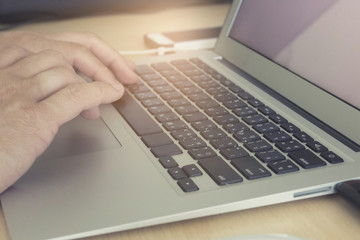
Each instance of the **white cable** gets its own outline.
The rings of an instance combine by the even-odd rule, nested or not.
[[[170,52],[175,52],[176,48],[172,48],[160,47],[158,48],[153,49],[141,50],[120,51],[118,52],[122,55],[148,55],[152,54],[163,55]]]
[[[188,51],[201,50],[210,49],[214,47],[216,39],[210,39],[205,41],[203,40],[194,41],[187,43],[176,43],[175,42],[174,47],[161,47],[153,49],[128,51],[120,51],[118,52],[122,55],[148,55],[152,54],[163,55],[167,53],[175,52]]]

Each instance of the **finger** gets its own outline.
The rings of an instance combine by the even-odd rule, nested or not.
[[[75,117],[85,110],[88,109],[99,106],[101,104],[110,103],[118,99],[122,96],[123,92],[113,88],[110,84],[101,82],[94,82],[90,83],[72,84],[52,95],[42,101],[38,105],[42,112],[46,112],[49,120],[53,123],[59,126]]]
[[[80,44],[60,41],[56,42],[52,40],[47,40],[53,42],[48,44],[53,48],[62,53],[70,64],[77,69],[77,70],[95,81],[111,83],[115,87],[121,85],[110,70],[95,56],[93,54],[90,50]]]
[[[85,46],[106,66],[113,72],[117,79],[118,79],[124,83],[133,83],[137,81],[137,76],[132,69],[117,51],[112,48],[96,35],[91,33],[62,33],[46,36],[50,39],[54,39],[64,41],[71,41]]]
[[[72,67],[67,61],[62,54],[56,51],[52,50],[45,50],[38,53],[30,55],[20,60],[15,64],[13,65],[14,71],[18,77],[30,78],[55,67],[60,67],[71,70],[74,72]]]
[[[85,110],[82,113],[81,111],[81,116],[86,119],[92,120],[93,119],[98,119],[100,116],[100,111],[98,107],[93,107],[93,108]]]
[[[86,81],[78,75],[76,73],[72,68],[61,66],[57,66],[52,68],[38,74],[28,79],[23,79],[23,86],[28,90],[23,92],[37,101],[40,101],[59,91],[67,86],[71,84],[78,83],[83,83]]]
[[[1,49],[0,52],[0,69],[8,67],[12,65],[22,59],[29,56],[29,55],[33,54],[32,52],[26,49],[15,45],[11,45]]]

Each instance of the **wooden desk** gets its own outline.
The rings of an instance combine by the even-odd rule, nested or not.
[[[178,239],[190,239],[203,240],[216,239],[233,236],[272,233],[284,233],[314,240],[354,240],[360,238],[360,210],[337,196],[328,196],[247,210],[169,224],[87,238],[87,240],[130,240],[155,239],[159,240]],[[136,50],[147,49],[142,40],[145,32],[157,32],[217,26],[222,24],[229,6],[225,4],[219,5],[195,6],[164,10],[157,12],[149,12],[80,18],[27,25],[18,29],[41,31],[93,31],[119,50]],[[0,209],[0,239],[10,240],[4,220],[2,209]]]

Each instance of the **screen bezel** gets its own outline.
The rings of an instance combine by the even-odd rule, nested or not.
[[[316,86],[307,80],[272,61],[235,40],[229,36],[234,20],[234,16],[236,16],[241,6],[242,0],[234,0],[233,5],[230,10],[227,17],[215,48],[215,51],[222,56],[228,61],[258,80],[307,112],[337,131],[360,146],[360,128],[358,127],[360,120],[360,111],[354,107],[332,95],[320,88]],[[300,94],[306,92],[306,97]]]

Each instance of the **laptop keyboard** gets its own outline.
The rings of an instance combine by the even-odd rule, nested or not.
[[[330,151],[322,144],[313,138],[237,85],[197,58],[184,59],[137,66],[136,71],[141,79],[137,84],[128,86],[128,90],[124,95],[122,99],[114,104],[116,108],[166,170],[184,192],[191,192],[200,190],[193,179],[206,173],[219,185],[233,184],[243,182],[244,178],[251,180],[270,177],[274,175],[297,172],[301,169],[309,169],[343,162],[342,158]],[[194,163],[181,166],[173,157],[186,152],[194,159]]]

